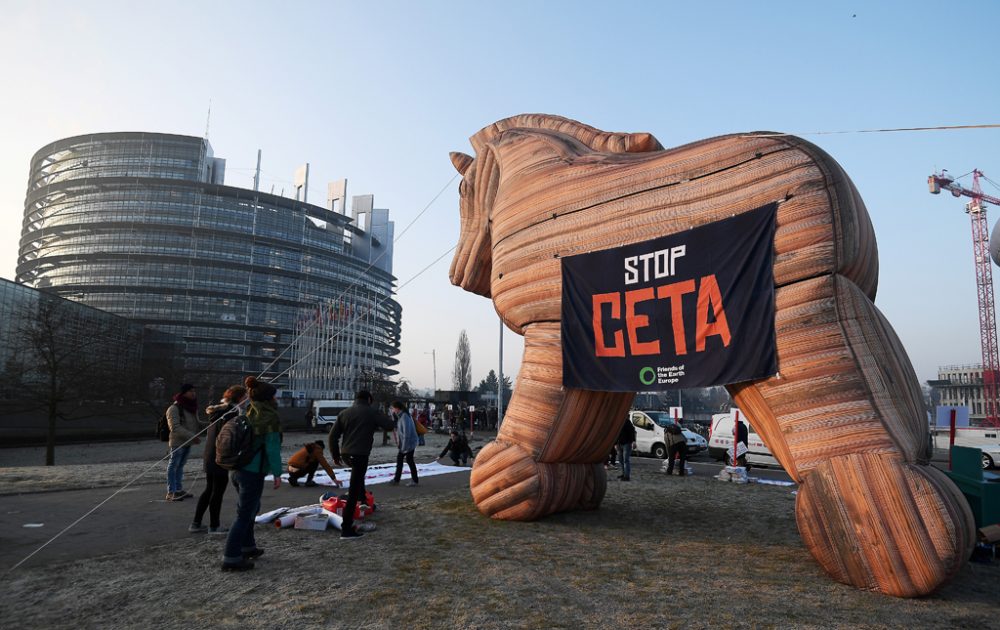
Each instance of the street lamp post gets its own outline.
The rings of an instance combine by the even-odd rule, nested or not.
[[[424,352],[424,354],[432,354],[433,379],[434,395],[436,395],[437,388],[436,385],[436,349],[432,349],[432,351],[428,352]]]

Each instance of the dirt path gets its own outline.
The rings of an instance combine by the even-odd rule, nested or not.
[[[123,498],[121,508],[137,520],[132,527],[110,524],[65,538],[54,552],[5,576],[0,594],[0,628],[287,628],[552,628],[779,627],[924,628],[995,627],[1000,610],[996,592],[1000,579],[1000,564],[967,564],[940,591],[919,600],[900,600],[858,590],[830,580],[804,549],[795,527],[793,487],[723,484],[709,477],[713,464],[697,463],[694,477],[668,479],[660,473],[657,459],[634,459],[632,483],[611,480],[600,510],[560,514],[532,523],[496,522],[481,516],[470,501],[466,474],[451,487],[381,490],[377,533],[346,543],[327,534],[259,528],[258,541],[267,551],[252,572],[232,576],[217,570],[221,541],[184,532],[193,504],[149,504],[154,488],[147,485]],[[20,500],[38,501],[3,522],[2,547],[38,533],[16,528],[53,501],[79,502],[72,512],[106,490],[0,497],[0,509]],[[144,529],[162,526],[167,534],[151,544]],[[442,484],[447,475],[427,479]]]

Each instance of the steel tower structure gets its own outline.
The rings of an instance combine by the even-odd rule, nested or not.
[[[943,170],[928,177],[929,192],[939,194],[941,189],[949,190],[954,197],[967,197],[971,199],[966,205],[966,213],[970,215],[972,232],[981,339],[984,409],[985,421],[988,425],[1000,426],[1000,362],[998,350],[994,297],[987,216],[987,204],[1000,205],[1000,199],[984,194],[979,183],[982,172],[974,168],[972,189],[968,189],[955,182],[955,178]]]

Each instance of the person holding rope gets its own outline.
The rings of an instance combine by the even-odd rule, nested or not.
[[[220,404],[208,406],[205,411],[209,418],[210,423],[206,433],[206,443],[203,453],[203,457],[206,486],[198,500],[193,520],[188,530],[191,533],[225,534],[229,530],[220,524],[220,514],[222,501],[227,488],[229,475],[227,470],[217,465],[215,461],[216,452],[215,445],[219,431],[224,424],[237,416],[239,412],[238,404],[246,394],[246,389],[238,384],[230,387],[224,392]],[[207,527],[201,523],[207,508],[211,520]]]
[[[253,432],[252,448],[255,452],[254,458],[245,466],[232,471],[232,481],[238,492],[237,515],[228,533],[222,564],[222,571],[242,571],[254,568],[253,559],[262,555],[265,551],[257,546],[254,535],[254,520],[259,510],[265,475],[269,472],[274,476],[273,488],[278,489],[281,484],[282,467],[281,462],[281,427],[275,400],[276,388],[269,383],[262,382],[251,376],[245,379],[245,384],[249,392],[250,404],[245,414]]]
[[[200,443],[200,438],[195,437],[201,429],[197,411],[197,402],[195,388],[193,384],[183,384],[177,394],[173,396],[173,402],[165,412],[169,428],[168,446],[170,450],[170,456],[167,468],[167,501],[180,501],[193,495],[183,489],[184,466],[190,453],[191,445]]]

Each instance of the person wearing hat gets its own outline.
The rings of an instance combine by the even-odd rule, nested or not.
[[[201,429],[198,416],[196,392],[193,384],[183,384],[178,393],[173,396],[173,402],[166,411],[169,433],[168,445],[170,450],[170,456],[167,468],[167,501],[180,501],[193,495],[183,490],[183,479],[184,467],[192,446],[201,442],[197,436]]]
[[[276,390],[274,386],[250,376],[243,381],[251,399],[245,415],[253,433],[252,449],[255,453],[253,459],[246,465],[233,471],[230,479],[238,492],[236,518],[230,526],[221,567],[223,571],[245,571],[254,567],[253,559],[263,555],[264,550],[257,546],[254,534],[254,519],[259,511],[265,476],[269,473],[273,475],[273,488],[278,489],[281,484],[282,467],[281,462],[281,426],[275,399]]]
[[[337,487],[341,487],[341,482],[337,480],[336,475],[323,454],[324,442],[321,440],[306,444],[289,458],[287,466],[289,484],[294,487],[299,486],[298,481],[301,477],[306,476],[305,487],[311,487],[317,484],[312,480],[320,465],[324,469]]]

